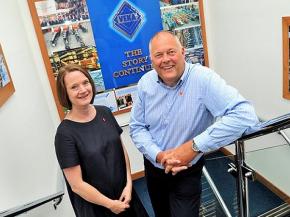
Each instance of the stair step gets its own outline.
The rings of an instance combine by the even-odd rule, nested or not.
[[[283,204],[263,214],[258,216],[259,217],[289,217],[290,215],[290,205],[286,203]]]

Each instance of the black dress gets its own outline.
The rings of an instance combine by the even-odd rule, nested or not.
[[[70,120],[63,120],[59,126],[55,138],[55,146],[57,158],[62,169],[80,165],[82,172],[83,180],[93,186],[103,194],[112,199],[119,199],[126,184],[126,164],[123,150],[120,138],[122,131],[111,112],[107,107],[101,106],[95,106],[96,110],[96,117],[91,121],[84,123],[75,122]],[[118,215],[114,214],[107,208],[88,202],[73,192],[66,179],[69,196],[75,213],[77,217],[95,217],[97,216],[104,217],[122,216],[127,217],[149,217],[133,188],[132,193],[132,199],[130,203],[130,208]]]

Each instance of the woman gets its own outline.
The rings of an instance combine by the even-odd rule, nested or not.
[[[148,216],[145,210],[132,187],[132,183],[129,160],[126,150],[121,141],[120,135],[122,131],[108,107],[92,105],[95,94],[95,88],[94,83],[88,72],[79,66],[73,64],[69,64],[61,69],[57,78],[57,92],[61,105],[69,110],[65,118],[58,127],[55,138],[55,147],[58,160],[64,174],[71,202],[77,217],[114,216],[135,217],[142,216],[146,217]]]

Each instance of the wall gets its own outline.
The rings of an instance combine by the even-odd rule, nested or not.
[[[289,1],[285,0],[274,1],[254,0],[237,1],[227,0],[204,0],[205,4],[206,24],[206,28],[209,56],[209,65],[226,80],[230,84],[237,88],[243,96],[250,100],[253,104],[259,117],[264,120],[267,120],[290,112],[290,101],[282,98],[282,77],[283,73],[282,68],[283,64],[282,59],[282,16],[290,16]],[[281,144],[279,139],[273,135],[271,142],[256,146],[246,145],[247,151],[256,150],[265,147],[269,147],[275,144]],[[234,153],[234,147],[229,145],[228,149]],[[286,129],[286,133],[289,137],[290,131]]]
[[[10,1],[0,0],[0,24],[1,28],[0,35],[0,40],[13,81],[16,91],[0,109],[0,120],[1,137],[0,146],[1,150],[0,155],[1,159],[6,157],[17,162],[24,157],[23,154],[28,149],[32,150],[29,155],[25,157],[29,160],[21,162],[21,166],[25,166],[30,161],[38,158],[43,154],[46,156],[42,159],[55,159],[53,144],[55,130],[59,122],[59,120],[54,102],[51,93],[37,43],[35,41],[34,30],[30,28],[32,24],[28,10],[27,2],[24,0],[19,1],[15,0]],[[9,180],[9,185],[16,185],[20,179],[23,185],[31,179],[36,179],[36,176],[30,177],[30,171],[42,171],[52,176],[55,180],[48,179],[34,186],[34,189],[30,189],[31,193],[39,192],[38,188],[43,188],[43,191],[48,190],[44,188],[57,183],[59,179],[57,162],[48,161],[45,165],[36,161],[32,168],[28,166],[20,172],[27,175],[17,180],[17,177],[20,175],[19,166],[15,163],[11,164],[11,173],[14,178]],[[26,216],[57,216],[51,203],[41,208],[27,213]],[[69,207],[69,203],[63,203],[61,208],[58,210],[59,216],[73,216],[71,209],[65,208],[65,204]],[[13,152],[15,145],[18,151]],[[36,152],[34,147],[40,147]],[[3,171],[1,166],[1,173],[3,176]],[[12,194],[8,194],[7,197],[12,196]],[[8,176],[0,178],[2,180]],[[0,197],[5,197],[2,193]],[[45,153],[39,150],[47,151]],[[7,162],[6,166],[11,163]],[[36,172],[35,175],[40,175]]]
[[[26,0],[15,0],[7,2],[3,0],[0,0],[0,19],[1,27],[6,30],[0,32],[0,41],[5,51],[5,55],[11,72],[16,90],[16,92],[0,110],[0,128],[5,128],[1,124],[8,122],[8,119],[15,114],[19,115],[23,115],[23,112],[17,112],[21,108],[26,111],[26,119],[29,120],[29,124],[38,129],[41,124],[41,129],[46,132],[46,136],[40,135],[33,138],[37,141],[41,141],[45,139],[44,145],[53,145],[54,133],[60,121],[58,115],[47,77],[41,54],[31,18],[27,2]],[[137,151],[129,137],[127,124],[129,120],[129,114],[121,114],[116,119],[123,128],[124,132],[122,136],[123,141],[127,149],[131,162],[131,167],[132,173],[138,172],[143,170],[143,163],[141,154]],[[55,217],[59,216],[61,217],[65,216],[69,217],[74,216],[69,199],[66,193],[62,202],[56,211],[53,207],[53,202],[48,203],[38,208],[23,214],[23,216],[34,217],[38,216]],[[31,135],[31,128],[25,128],[27,123],[18,122],[18,126],[22,129],[22,134]],[[1,137],[1,144],[8,143],[8,137]],[[11,133],[18,131],[15,126],[14,130],[6,129]],[[27,135],[27,141],[32,141]]]
[[[238,88],[243,95],[252,101],[260,117],[267,119],[289,112],[290,101],[282,99],[282,16],[290,15],[289,1],[285,0],[274,1],[256,0],[246,0],[242,1],[232,0],[205,0],[206,6],[206,27],[208,43],[210,66],[225,78],[227,82]]]

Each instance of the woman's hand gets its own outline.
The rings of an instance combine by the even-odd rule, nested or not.
[[[132,188],[132,184],[128,183],[127,184],[123,190],[121,195],[119,199],[120,201],[124,202],[129,205],[129,204],[131,200]]]
[[[130,205],[124,202],[125,201],[116,200],[112,200],[112,201],[109,207],[108,207],[113,213],[118,214],[124,211],[131,206],[128,206]]]

